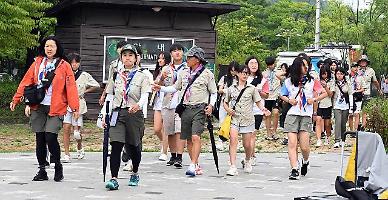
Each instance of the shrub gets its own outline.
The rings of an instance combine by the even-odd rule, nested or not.
[[[369,102],[365,107],[363,111],[365,111],[368,115],[367,125],[367,129],[380,134],[387,150],[388,146],[388,99],[379,97],[380,98],[372,98]]]
[[[21,104],[17,106],[15,111],[11,112],[9,108],[9,105],[16,90],[18,86],[18,83],[14,81],[3,81],[5,82],[0,82],[0,124],[9,123],[24,123],[28,122],[28,118],[24,116],[24,108],[25,108],[24,104]]]

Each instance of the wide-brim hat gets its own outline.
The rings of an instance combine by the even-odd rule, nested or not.
[[[197,58],[201,61],[202,64],[206,64],[209,63],[205,60],[204,55],[205,57],[205,53],[203,49],[199,47],[195,46],[194,46],[186,53],[186,57],[193,57],[193,56]]]
[[[121,50],[121,54],[123,54],[123,52],[127,51],[131,51],[136,55],[138,54],[135,46],[131,44],[127,44],[123,46]]]
[[[361,61],[366,61],[369,65],[370,61],[367,56],[368,55],[362,55],[360,59],[359,59],[357,63],[359,64]]]

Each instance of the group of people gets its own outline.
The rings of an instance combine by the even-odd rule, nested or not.
[[[231,122],[229,148],[229,168],[225,174],[232,176],[238,175],[236,160],[239,134],[241,134],[246,157],[241,161],[244,172],[250,173],[256,162],[255,148],[256,142],[256,133],[264,119],[267,130],[266,140],[277,140],[278,123],[283,128],[288,140],[288,152],[291,168],[289,179],[299,179],[299,173],[306,176],[309,166],[310,140],[309,133],[313,131],[314,122],[318,140],[316,146],[322,146],[321,133],[325,131],[326,139],[325,144],[329,144],[331,132],[332,111],[335,119],[335,141],[338,142],[345,131],[347,120],[351,129],[358,128],[361,108],[370,98],[371,82],[380,90],[378,82],[372,68],[368,67],[369,61],[364,55],[358,63],[354,64],[349,72],[342,68],[335,66],[335,62],[328,60],[319,63],[320,70],[319,74],[312,72],[311,59],[305,54],[300,54],[290,66],[283,64],[277,69],[275,57],[265,58],[266,69],[261,72],[259,59],[254,56],[248,57],[243,65],[233,61],[228,67],[227,74],[221,77],[217,85],[213,73],[205,67],[207,63],[204,50],[194,45],[185,55],[183,46],[178,43],[172,44],[168,52],[159,52],[155,71],[151,74],[148,70],[141,67],[141,49],[125,41],[117,43],[118,59],[112,62],[109,68],[108,81],[99,100],[102,110],[102,126],[106,127],[104,117],[110,114],[110,164],[111,178],[106,184],[107,189],[116,191],[119,187],[118,176],[121,160],[128,162],[126,168],[132,172],[128,185],[137,186],[140,180],[138,173],[142,155],[142,138],[144,134],[147,106],[152,104],[154,112],[154,131],[161,143],[161,154],[158,160],[167,161],[166,166],[183,167],[183,154],[186,147],[190,158],[189,165],[185,174],[191,177],[203,174],[199,159],[201,148],[201,138],[206,121],[213,115],[214,106],[218,101],[219,122],[223,121],[227,115],[231,115]],[[27,102],[26,113],[30,118],[32,128],[36,135],[36,154],[40,168],[33,181],[49,180],[45,168],[47,161],[47,146],[51,156],[50,162],[55,163],[54,181],[63,180],[63,169],[60,158],[60,148],[57,137],[63,123],[64,132],[65,162],[70,162],[69,145],[71,129],[77,142],[77,158],[82,159],[85,155],[81,141],[82,114],[87,112],[84,94],[99,89],[99,83],[80,68],[81,57],[74,52],[64,57],[62,47],[55,37],[50,36],[43,41],[39,48],[39,55],[24,76],[10,105],[11,111],[26,98],[25,90],[29,86],[43,88],[45,92],[44,99],[39,103],[32,105]],[[302,161],[298,164],[298,143],[302,151]],[[363,118],[361,129],[366,126]],[[169,160],[167,153],[169,149],[170,155]]]

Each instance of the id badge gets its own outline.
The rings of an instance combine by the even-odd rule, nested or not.
[[[113,111],[111,117],[110,121],[110,125],[111,127],[115,127],[118,119],[118,116],[119,112],[117,111]]]

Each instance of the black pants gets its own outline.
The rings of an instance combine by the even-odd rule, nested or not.
[[[54,133],[44,132],[37,132],[36,135],[36,155],[38,160],[39,166],[44,167],[45,163],[46,163],[47,149],[46,144],[47,144],[49,151],[51,155],[50,161],[56,164],[60,164],[60,147],[58,141],[58,134]]]
[[[120,166],[121,158],[120,158],[124,145],[124,143],[118,142],[111,142],[112,149],[111,150],[110,162],[111,176],[114,177],[118,177],[118,174]],[[139,166],[140,165],[141,157],[141,145],[137,146],[126,144],[126,150],[130,157],[132,162],[133,168],[133,172],[137,174]]]

